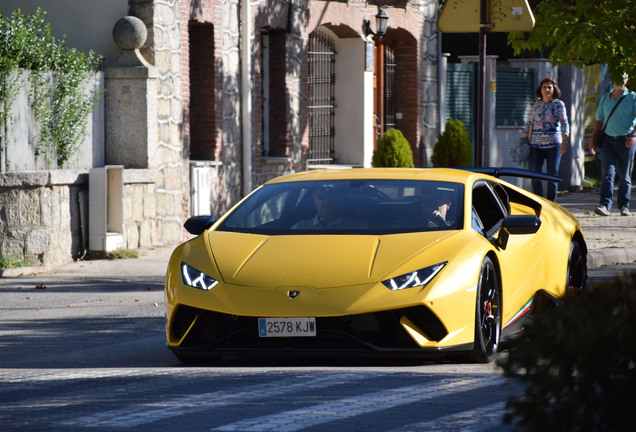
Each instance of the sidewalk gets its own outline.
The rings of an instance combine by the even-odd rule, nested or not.
[[[53,274],[70,276],[97,278],[111,278],[148,277],[165,276],[170,256],[176,245],[138,249],[139,258],[121,259],[101,259],[77,261],[53,268],[39,267],[26,267],[0,270],[0,279],[34,275]]]
[[[563,193],[558,196],[557,202],[573,214],[581,224],[588,248],[588,268],[594,268],[621,263],[630,263],[636,261],[636,213],[632,213],[632,216],[625,217],[619,216],[618,209],[613,208],[609,217],[594,214],[594,208],[599,205],[599,191],[597,187],[593,190],[574,193]],[[636,196],[632,189],[632,197]]]
[[[636,207],[632,216],[622,218],[614,208],[610,217],[597,216],[593,211],[599,200],[599,190],[595,190],[572,193],[561,193],[556,201],[573,214],[580,221],[588,247],[588,268],[596,268],[607,265],[636,262]],[[71,263],[52,269],[41,267],[31,267],[0,270],[0,277],[7,278],[48,273],[64,275],[91,276],[91,277],[164,276],[166,271],[169,258],[176,245],[139,249],[139,259],[110,259],[80,261]]]

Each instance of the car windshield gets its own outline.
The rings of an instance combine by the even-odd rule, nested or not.
[[[415,180],[357,179],[353,180],[302,181],[269,184],[262,187],[240,204],[220,225],[216,230],[272,235],[318,234],[387,234],[426,231],[462,229],[463,219],[463,185],[459,183]]]

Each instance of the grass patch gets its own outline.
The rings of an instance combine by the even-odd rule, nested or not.
[[[137,258],[139,257],[139,253],[137,250],[123,249],[117,249],[117,250],[113,252],[114,256],[114,259],[130,259]]]
[[[114,251],[88,251],[86,258],[88,260],[92,260],[107,259],[111,260],[120,259],[130,259],[139,258],[140,254],[137,250],[125,249],[121,248]]]
[[[30,266],[28,262],[17,256],[13,256],[11,257],[0,257],[0,269],[18,268]]]

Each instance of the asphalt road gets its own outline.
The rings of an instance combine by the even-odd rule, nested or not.
[[[319,358],[300,360],[278,358],[243,360],[229,359],[208,367],[190,367],[179,363],[165,347],[163,308],[163,276],[155,270],[166,256],[158,253],[154,266],[140,265],[141,261],[79,263],[58,273],[0,279],[0,430],[15,431],[172,431],[182,429],[193,431],[324,431],[328,430],[367,431],[509,431],[512,427],[501,423],[507,397],[523,392],[518,382],[504,378],[495,364],[485,365],[439,361],[406,362]],[[636,270],[636,264],[590,270],[590,281],[595,282],[610,279],[623,272]]]
[[[182,429],[190,431],[321,431],[330,430],[365,431],[408,431],[423,430],[508,431],[510,427],[501,423],[506,398],[521,391],[518,383],[504,378],[495,365],[436,362],[407,362],[317,358],[301,360],[278,358],[245,360],[229,359],[208,367],[190,367],[179,363],[165,347],[163,308],[163,276],[130,274],[123,270],[120,274],[100,275],[78,279],[76,275],[40,275],[0,281],[0,431],[172,431]]]

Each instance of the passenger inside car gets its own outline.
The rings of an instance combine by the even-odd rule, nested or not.
[[[422,197],[420,200],[420,206],[424,216],[430,219],[435,224],[441,227],[450,225],[450,211],[453,199],[454,191],[442,188],[437,188],[427,196]]]

